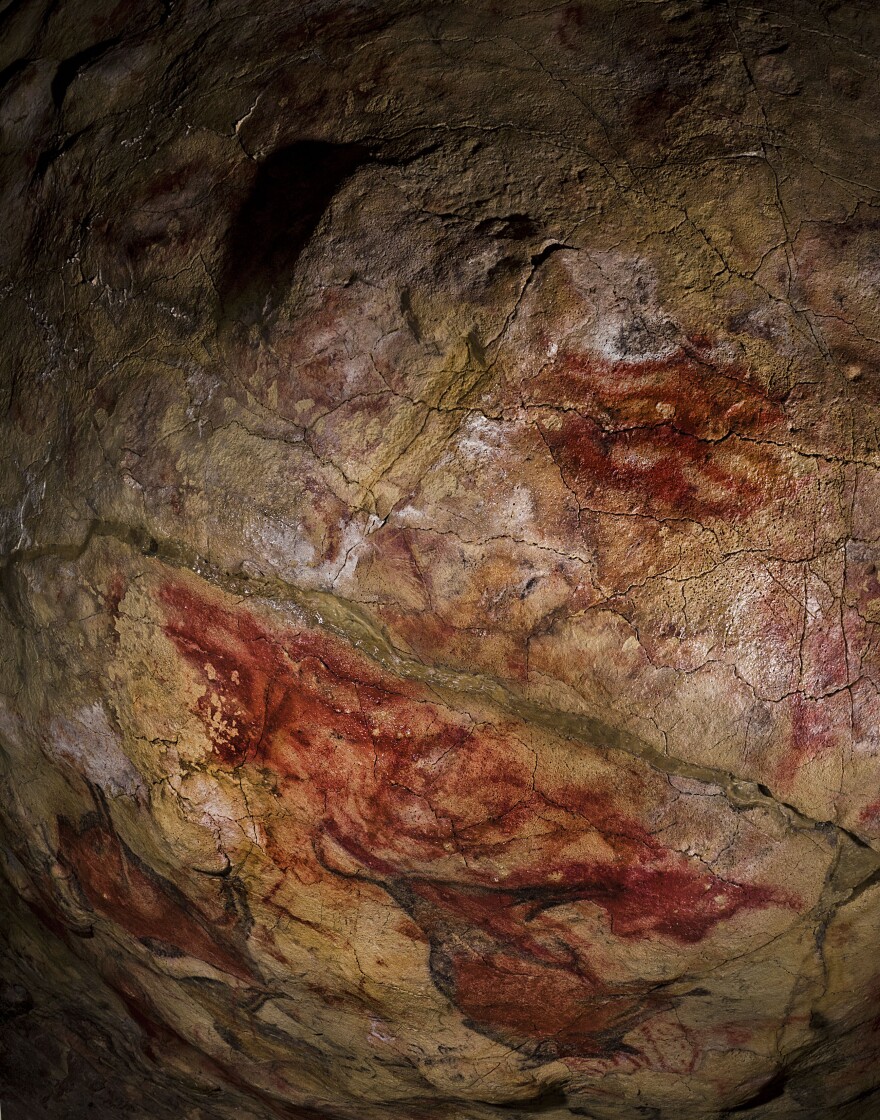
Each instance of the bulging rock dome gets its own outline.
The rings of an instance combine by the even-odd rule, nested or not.
[[[4,400],[0,729],[4,978],[0,991],[0,1105],[11,1120],[515,1120],[720,1120],[725,1117],[864,1120],[880,1114],[880,575],[880,443],[877,11],[857,1],[739,6],[696,0],[303,2],[25,0],[0,12]]]

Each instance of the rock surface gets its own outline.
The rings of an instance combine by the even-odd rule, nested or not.
[[[379,2],[7,0],[0,13],[4,401],[0,725],[4,978],[0,991],[0,1103],[8,1119],[366,1120],[868,1118],[880,1112],[880,491],[878,12],[872,3],[573,2]]]

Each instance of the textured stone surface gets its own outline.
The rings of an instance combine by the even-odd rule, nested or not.
[[[4,977],[0,991],[0,1104],[12,1120],[294,1118],[361,1120],[840,1118],[877,1116],[880,1073],[880,428],[877,14],[872,3],[428,3],[10,2],[0,10],[4,398],[0,714]]]

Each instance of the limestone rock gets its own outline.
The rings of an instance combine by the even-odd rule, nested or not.
[[[11,1119],[394,1120],[870,1118],[880,1111],[880,432],[877,11],[857,1],[748,7],[693,0],[530,3],[169,0],[153,4],[27,0],[0,11],[4,366],[0,729],[4,977],[0,992],[0,1104]]]

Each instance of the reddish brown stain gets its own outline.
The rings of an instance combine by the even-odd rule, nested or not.
[[[71,931],[64,921],[63,913],[54,903],[43,898],[39,900],[24,898],[25,904],[34,915],[48,930],[65,943],[69,944]]]
[[[451,980],[460,1010],[475,1026],[491,1026],[491,1033],[507,1039],[531,1039],[537,1041],[539,1055],[547,1059],[559,1057],[600,1057],[619,1047],[619,1039],[649,1013],[655,1013],[663,1007],[663,1001],[640,994],[616,994],[578,974],[572,966],[539,967],[516,951],[499,951],[490,955],[464,952],[457,954],[452,963]]]
[[[556,19],[556,35],[561,45],[570,50],[574,50],[578,45],[586,23],[586,13],[579,4],[568,4]]]
[[[794,486],[776,445],[784,441],[784,415],[780,406],[746,378],[742,371],[718,367],[701,358],[696,347],[691,353],[680,351],[666,359],[614,363],[591,356],[565,354],[527,386],[529,400],[538,411],[538,427],[566,482],[586,506],[661,517],[680,516],[701,520],[746,518],[759,507],[783,498]]]
[[[621,807],[630,793],[570,782],[546,794],[533,782],[534,761],[516,750],[515,725],[477,729],[408,683],[396,681],[330,637],[295,629],[272,634],[245,610],[228,611],[178,585],[167,585],[162,596],[167,612],[166,632],[206,689],[195,707],[223,764],[263,766],[275,774],[288,812],[269,824],[273,852],[293,874],[301,874],[301,828],[311,833],[317,857],[326,870],[376,881],[405,908],[431,941],[434,981],[476,1025],[509,1041],[538,1043],[560,1055],[614,1050],[622,1030],[657,1007],[645,991],[617,991],[594,976],[566,923],[554,921],[549,911],[564,904],[599,907],[616,937],[694,944],[742,910],[797,903],[770,888],[725,881],[660,843]],[[522,1022],[512,994],[525,975],[546,1012]],[[565,853],[587,836],[597,837],[611,854],[599,860],[574,860]]]
[[[112,959],[104,963],[102,973],[104,978],[123,1004],[130,1017],[139,1028],[143,1036],[142,1048],[147,1057],[154,1061],[159,1061],[163,1050],[187,1051],[194,1056],[195,1052],[180,1034],[163,1021],[163,1017],[142,987],[135,979],[132,973],[123,969]]]
[[[790,784],[803,766],[812,760],[839,751],[842,745],[842,729],[848,726],[851,712],[849,694],[841,693],[816,699],[797,693],[787,700],[790,723],[790,728],[788,749],[777,768],[776,779],[783,784]]]
[[[669,415],[678,430],[701,438],[718,440],[732,431],[755,437],[781,431],[785,418],[781,405],[737,367],[719,365],[709,359],[710,341],[699,339],[661,359],[641,359],[637,361],[611,361],[595,355],[565,352],[526,386],[529,404],[558,403],[607,420],[609,428],[621,429],[639,426],[662,426]]]
[[[665,425],[642,430],[607,432],[588,417],[568,417],[558,429],[541,424],[541,431],[564,478],[586,506],[659,517],[687,517],[697,521],[722,518],[743,518],[753,511],[765,499],[766,485],[736,451],[707,444]]]
[[[109,418],[113,415],[118,403],[118,386],[108,378],[98,383],[93,389],[91,394],[92,400],[92,406],[95,412],[102,410],[106,412]]]
[[[110,33],[117,34],[121,31],[125,24],[130,22],[140,14],[139,5],[132,0],[122,0],[107,12],[97,15],[90,16],[89,23],[96,33],[106,34]]]
[[[248,1082],[234,1058],[226,1060],[216,1055],[209,1057],[165,1020],[162,1013],[130,971],[111,959],[102,968],[104,978],[120,999],[129,1015],[142,1033],[142,1049],[146,1057],[160,1066],[179,1063],[184,1055],[189,1067],[214,1081],[220,1081],[243,1091],[250,1097],[257,1096],[272,1114],[290,1120],[332,1120],[329,1116],[311,1109],[282,1104]]]
[[[118,644],[120,636],[115,624],[120,619],[120,608],[121,602],[127,592],[127,584],[121,572],[115,572],[109,581],[105,594],[105,604],[106,610],[113,622],[111,638],[114,644]]]
[[[880,818],[880,797],[863,808],[859,815],[859,822],[864,825],[875,826]]]
[[[75,874],[83,893],[95,911],[114,922],[135,938],[156,941],[211,965],[242,980],[255,980],[247,963],[229,949],[195,916],[193,905],[170,885],[140,864],[108,826],[92,822],[79,832],[66,818],[58,821],[59,855]]]

